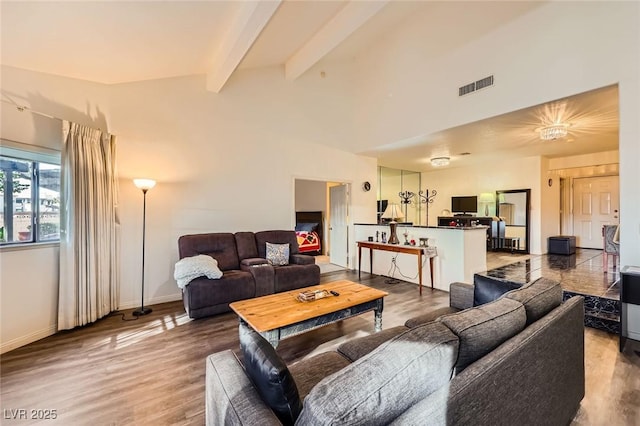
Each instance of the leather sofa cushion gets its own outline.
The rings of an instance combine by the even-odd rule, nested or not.
[[[521,287],[524,284],[502,279],[476,274],[474,274],[474,299],[473,306],[477,306],[494,301],[501,297],[504,293]]]
[[[277,244],[290,244],[290,255],[299,254],[299,248],[295,231],[283,230],[274,230],[270,231],[262,231],[254,233],[258,252],[258,257],[266,258],[266,242]]]
[[[559,306],[562,302],[563,292],[559,282],[542,277],[531,283],[519,289],[508,292],[503,297],[518,301],[524,305],[526,311],[527,321],[527,325],[531,324],[544,316],[549,312]]]
[[[444,324],[430,323],[406,331],[378,347],[373,351],[318,383],[305,398],[304,407],[298,419],[298,424],[311,425],[331,425],[357,424],[378,425],[387,424],[419,400],[449,382],[455,362],[458,346],[458,339]]]
[[[298,265],[290,264],[285,266],[274,267],[275,277],[274,285],[276,293],[286,291],[293,290],[305,287],[316,285],[320,283],[320,270],[319,266],[314,264],[310,265]]]
[[[301,411],[302,405],[296,384],[286,365],[278,355],[273,347],[263,337],[253,330],[247,327],[240,327],[240,343],[243,354],[243,361],[247,374],[253,383],[264,402],[269,406],[284,425],[293,425]]]
[[[238,252],[238,256],[241,261],[248,258],[257,258],[259,257],[257,248],[256,244],[255,235],[253,232],[236,232],[234,235]]]
[[[202,254],[210,256],[217,260],[219,268],[223,271],[236,269],[240,269],[238,254],[234,234],[230,233],[210,233],[208,234],[194,234],[181,236],[178,241],[179,253],[180,258],[190,257]]]
[[[214,280],[203,277],[194,279],[186,286],[184,291],[189,291],[189,309],[197,309],[210,306],[222,304],[227,304],[239,300],[256,297],[256,288],[255,281],[251,273],[246,271],[232,270],[230,271],[225,271],[222,278]]]
[[[460,343],[456,365],[456,373],[460,372],[470,364],[483,357],[498,346],[524,329],[526,322],[526,314],[524,306],[519,302],[509,299],[500,299],[500,300],[464,310],[457,313],[442,316],[437,321],[447,326],[460,339]]]

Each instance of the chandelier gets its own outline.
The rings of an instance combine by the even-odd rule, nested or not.
[[[450,159],[449,157],[436,157],[430,159],[431,165],[435,167],[440,167],[449,165]]]
[[[543,140],[555,140],[567,136],[568,132],[568,125],[559,123],[558,124],[554,124],[544,127],[540,129],[540,138]]]

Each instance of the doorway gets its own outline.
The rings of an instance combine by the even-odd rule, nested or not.
[[[301,179],[295,178],[294,183],[294,201],[296,216],[305,216],[309,212],[322,215],[322,232],[321,251],[316,257],[316,263],[321,267],[321,273],[331,272],[349,267],[349,252],[348,248],[349,238],[349,184],[337,182]],[[296,227],[301,224],[296,223]]]
[[[345,268],[349,268],[348,233],[348,219],[349,215],[348,208],[348,187],[347,183],[329,187],[329,209],[330,213],[329,218],[329,238],[331,246],[329,254],[331,263]]]
[[[576,237],[576,246],[583,248],[603,249],[602,226],[608,224],[619,224],[619,176],[602,176],[598,177],[578,178],[573,179],[573,233]]]

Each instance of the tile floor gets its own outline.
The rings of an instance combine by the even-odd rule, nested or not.
[[[617,282],[619,278],[619,265],[614,269],[610,263],[607,273],[603,272],[602,250],[582,249],[577,249],[575,254],[571,255],[511,255],[507,253],[501,253],[489,252],[487,258],[488,271],[486,275],[516,281],[527,282],[543,276],[560,282],[565,291],[590,295],[611,299],[619,300],[619,286]]]

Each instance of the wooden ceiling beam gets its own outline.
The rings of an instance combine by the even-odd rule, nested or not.
[[[309,69],[367,21],[376,14],[387,4],[389,0],[382,1],[351,1],[342,9],[319,31],[303,46],[286,61],[285,68],[285,78],[293,81]]]
[[[231,22],[224,41],[218,52],[211,68],[207,74],[207,90],[219,93],[271,18],[281,3],[281,0],[268,0],[270,1],[241,2],[235,17]]]

